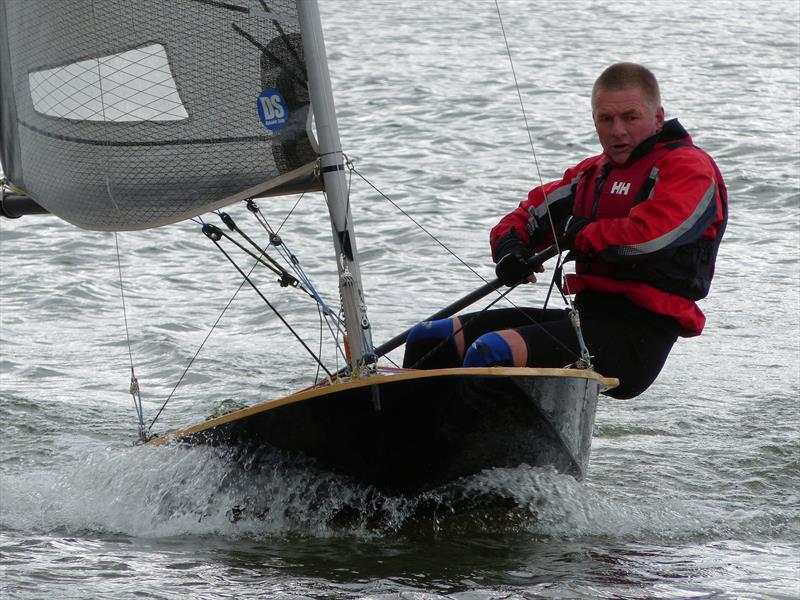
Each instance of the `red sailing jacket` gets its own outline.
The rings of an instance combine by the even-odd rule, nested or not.
[[[624,165],[613,165],[604,154],[589,158],[565,172],[562,179],[533,189],[519,207],[505,217],[492,229],[490,237],[495,262],[515,243],[529,245],[539,250],[553,242],[548,207],[559,235],[570,215],[584,216],[592,221],[578,233],[575,243],[579,256],[576,263],[576,274],[567,276],[566,283],[571,294],[587,290],[620,294],[647,310],[674,318],[679,324],[685,337],[700,335],[706,319],[695,301],[707,295],[713,275],[717,251],[727,222],[727,192],[719,170],[711,157],[693,145],[690,136],[676,119],[664,123],[662,131],[637,147]]]

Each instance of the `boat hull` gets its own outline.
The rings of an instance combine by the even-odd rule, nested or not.
[[[590,372],[559,369],[448,369],[425,371],[403,371],[308,390],[284,399],[232,413],[168,436],[192,444],[228,445],[245,448],[270,446],[312,457],[322,467],[346,475],[390,493],[416,493],[492,467],[515,467],[521,464],[553,468],[581,479],[587,468],[598,393],[616,383]]]

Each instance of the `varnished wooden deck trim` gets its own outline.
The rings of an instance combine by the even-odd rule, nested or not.
[[[482,368],[456,368],[425,370],[380,369],[378,374],[355,380],[322,384],[302,390],[290,395],[226,414],[183,429],[171,432],[161,437],[155,438],[148,443],[154,445],[160,445],[204,430],[282,406],[344,391],[374,385],[434,377],[453,376],[522,377],[565,377],[597,380],[606,390],[619,384],[617,379],[604,377],[596,372],[576,369],[544,368],[480,367]]]

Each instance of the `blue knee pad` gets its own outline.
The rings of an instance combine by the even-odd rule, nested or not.
[[[453,336],[454,319],[442,319],[419,323],[410,330],[406,342],[406,349],[403,362],[404,367],[429,369],[448,368],[461,366],[462,359]]]
[[[511,348],[504,338],[494,331],[481,336],[471,345],[467,351],[463,361],[463,367],[510,366],[514,364]]]
[[[412,328],[407,337],[406,343],[411,344],[422,341],[430,341],[443,340],[451,336],[453,332],[453,325],[451,319],[440,319],[440,320],[420,322]]]

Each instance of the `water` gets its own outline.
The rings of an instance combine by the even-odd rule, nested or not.
[[[800,335],[800,145],[800,7],[797,2],[574,2],[561,5],[500,1],[542,176],[550,179],[597,148],[588,111],[588,89],[603,66],[622,59],[644,62],[658,74],[668,116],[677,116],[719,162],[731,191],[731,218],[711,295],[701,303],[710,320],[703,336],[678,342],[659,380],[637,400],[600,402],[589,475],[585,481],[525,468],[491,471],[418,498],[388,497],[274,456],[258,464],[233,466],[222,450],[134,448],[135,426],[113,235],[79,231],[51,217],[1,222],[0,391],[0,596],[11,598],[399,598],[476,600],[549,597],[683,597],[787,598],[800,596],[799,449]],[[491,276],[487,231],[538,180],[492,2],[325,2],[321,2],[344,148],[358,169],[485,278]],[[231,269],[192,223],[119,236],[133,352],[149,418],[154,415],[239,283]],[[314,380],[305,351],[285,337],[251,291],[241,292],[155,426],[162,431],[189,424],[226,407],[267,400]],[[353,196],[371,318],[379,342],[479,285],[480,280],[367,186],[354,179]],[[320,199],[304,198],[282,232],[328,298],[336,298],[329,260],[331,244]],[[268,296],[310,340],[317,334],[316,310],[261,279]],[[275,223],[288,214],[296,197],[263,203]],[[516,292],[524,303],[542,302],[545,287]],[[487,497],[503,498],[502,506],[487,506]],[[246,509],[239,521],[231,517],[235,506]]]

